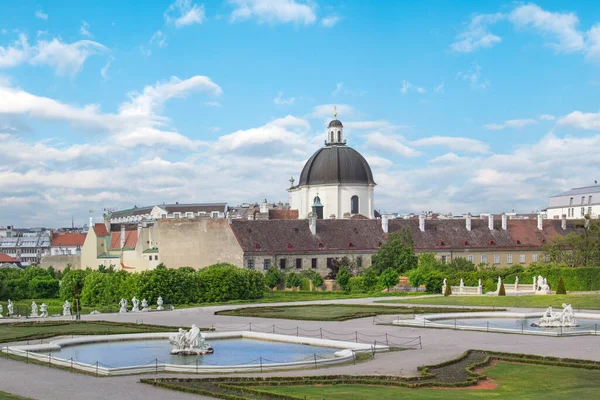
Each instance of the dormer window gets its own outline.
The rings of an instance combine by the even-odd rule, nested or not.
[[[254,246],[255,249],[260,249],[261,247],[259,243],[255,243]]]

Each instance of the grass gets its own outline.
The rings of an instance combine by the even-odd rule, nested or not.
[[[175,331],[175,327],[157,325],[153,325],[129,323],[119,323],[104,321],[89,322],[77,321],[46,321],[42,322],[19,322],[0,324],[0,343],[12,342],[28,340],[38,340],[57,336],[68,335],[87,335],[116,334]]]
[[[482,309],[472,309],[408,307],[380,306],[329,304],[324,305],[277,306],[238,308],[240,309],[218,311],[214,314],[220,315],[224,315],[248,317],[271,318],[297,320],[328,321],[343,321],[357,318],[370,317],[382,315],[422,314],[479,311]]]
[[[485,373],[491,381],[495,388],[478,389],[477,386],[468,388],[456,388],[449,392],[447,388],[426,388],[416,389],[400,387],[391,387],[367,385],[327,385],[264,387],[257,387],[257,389],[272,393],[310,399],[345,400],[351,398],[359,398],[365,400],[389,400],[401,398],[422,399],[443,399],[452,398],[471,399],[490,398],[499,399],[528,398],[561,399],[586,398],[595,398],[600,388],[600,371],[575,368],[570,368],[541,365],[527,365],[501,362],[486,369]]]
[[[23,397],[0,391],[0,400],[27,400],[28,398]]]
[[[433,297],[420,299],[416,298],[408,300],[381,300],[376,303],[391,303],[414,304],[467,306],[510,307],[533,308],[546,308],[550,306],[561,309],[563,303],[571,304],[576,309],[581,309],[600,310],[600,295],[594,294],[570,294],[565,295],[538,295],[516,296],[461,296]]]

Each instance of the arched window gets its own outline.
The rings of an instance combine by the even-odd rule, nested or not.
[[[358,214],[359,212],[359,200],[358,196],[355,195],[351,197],[351,214]]]
[[[337,134],[338,136],[338,140],[337,140],[340,144],[342,140],[341,139],[341,131],[338,131]]]
[[[334,131],[331,131],[330,136],[330,143],[333,143],[334,141]]]

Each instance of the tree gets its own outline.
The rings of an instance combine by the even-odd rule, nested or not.
[[[558,295],[565,295],[567,294],[564,280],[562,276],[561,276],[558,283],[556,291],[557,296]]]
[[[418,264],[418,259],[414,252],[414,245],[411,232],[407,227],[398,232],[390,233],[388,237],[388,241],[380,246],[379,251],[373,256],[372,261],[373,267],[379,274],[386,269],[393,268],[400,274],[410,270],[416,268]]]
[[[551,262],[560,264],[563,263],[570,267],[600,266],[600,221],[596,220],[591,220],[587,215],[584,222],[579,222],[575,225],[575,229],[566,235],[553,238],[544,248]]]
[[[354,270],[355,263],[345,256],[340,259],[339,258],[335,258],[328,262],[327,268],[330,270],[325,279],[336,279],[338,273],[340,268],[344,267],[350,271]]]
[[[313,287],[315,290],[318,288],[322,287],[324,283],[324,281],[322,277],[319,273],[315,273],[312,278],[311,280]]]
[[[284,282],[285,278],[283,273],[279,270],[273,267],[269,267],[265,275],[265,279],[267,287],[268,287],[272,290],[281,283]]]
[[[299,288],[302,284],[302,279],[300,275],[294,272],[290,272],[286,277],[286,287],[289,288]]]
[[[383,271],[379,278],[379,282],[381,286],[386,287],[388,292],[389,292],[390,288],[394,286],[398,283],[398,279],[399,275],[397,270],[394,268],[387,268],[387,269]]]
[[[365,291],[368,292],[374,291],[376,289],[378,281],[378,277],[377,273],[373,267],[365,269],[362,274],[363,280],[363,286]]]
[[[504,283],[502,282],[499,289],[498,294],[498,296],[506,296],[506,292],[505,290]]]
[[[346,267],[340,267],[336,276],[336,281],[341,288],[345,292],[349,291],[349,282],[351,275],[349,271]]]

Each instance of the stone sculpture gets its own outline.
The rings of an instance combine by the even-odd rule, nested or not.
[[[462,278],[461,277],[460,283],[460,287],[464,287],[464,282]]]
[[[482,286],[482,282],[480,278],[478,281],[478,286],[481,287]]]
[[[518,290],[519,280],[518,275],[515,280],[515,285],[514,287],[516,292]]]
[[[150,311],[150,308],[148,307],[148,303],[146,299],[144,298],[142,301],[141,306],[142,304],[142,310],[140,311],[145,312]]]
[[[31,307],[31,312],[30,316],[33,317],[38,317],[38,307],[36,303],[34,302],[32,302]]]
[[[156,310],[160,311],[164,310],[163,304],[163,300],[161,296],[159,296],[157,300],[157,306]]]
[[[119,301],[120,308],[119,313],[126,313],[127,311],[127,304],[128,304],[126,299],[122,298],[120,302]]]
[[[95,311],[90,312],[90,315],[102,314],[97,310],[93,310]]]
[[[4,306],[0,305],[0,318],[3,318],[2,311],[3,313],[3,307]]]
[[[63,305],[63,316],[71,316],[71,306],[67,299]]]
[[[131,312],[140,312],[139,305],[139,300],[134,296],[132,299],[132,308]]]
[[[14,308],[13,304],[9,298],[8,300],[7,309],[7,313],[8,317],[12,317],[14,313]]]
[[[558,313],[553,311],[552,307],[548,308],[540,319],[532,323],[531,326],[538,327],[577,327],[578,325],[575,319],[573,309],[570,304],[562,303],[563,308],[562,312]]]
[[[444,296],[446,292],[447,280],[448,279],[444,278],[443,283],[442,290],[442,294],[444,294]]]
[[[177,334],[169,337],[169,341],[173,347],[170,354],[185,355],[198,355],[211,354],[215,351],[211,346],[206,343],[204,336],[198,327],[194,323],[188,333],[180,327]]]
[[[500,291],[501,283],[502,285],[502,280],[500,276],[499,275],[497,284],[497,288],[496,292],[499,292]]]
[[[48,306],[44,303],[42,303],[40,307],[40,317],[45,318],[49,317],[48,316]]]
[[[550,293],[550,288],[547,282],[547,278],[543,278],[541,275],[537,277],[537,281],[535,285],[534,286],[536,289],[535,293],[538,294],[546,294]]]

